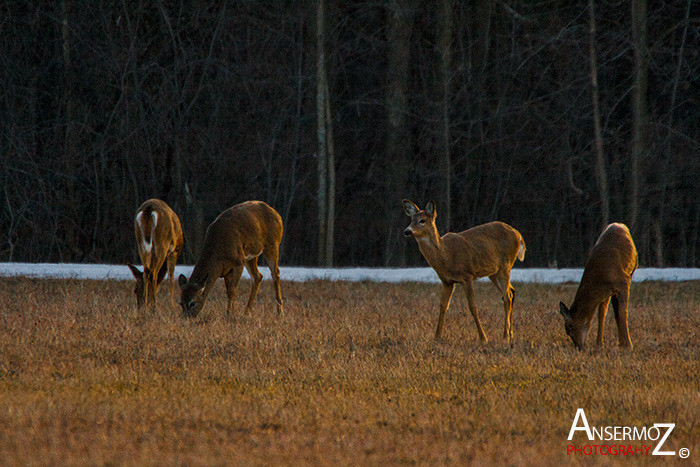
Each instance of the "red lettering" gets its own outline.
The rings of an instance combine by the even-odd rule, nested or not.
[[[608,446],[606,445],[601,445],[600,448],[600,454],[603,455],[608,455],[610,450]]]

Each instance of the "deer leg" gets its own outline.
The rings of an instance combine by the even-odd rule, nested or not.
[[[489,277],[496,287],[501,293],[504,306],[505,317],[503,338],[506,339],[511,340],[513,335],[512,326],[513,293],[509,278],[509,274],[504,274],[501,270],[496,274]]]
[[[259,271],[257,265],[257,257],[250,260],[246,261],[245,266],[252,279],[252,284],[250,293],[246,309],[247,312],[250,312],[257,295],[263,275]]]
[[[156,313],[156,303],[155,288],[156,276],[154,275],[152,270],[144,265],[145,292],[145,304],[150,308],[152,312]]]
[[[228,299],[227,310],[226,308],[227,314],[232,315],[234,311],[237,288],[238,283],[242,274],[243,267],[241,264],[240,266],[236,266],[227,273],[224,278]]]
[[[628,310],[629,288],[629,284],[625,284],[622,288],[619,293],[612,297],[613,306],[617,323],[619,342],[620,346],[631,349],[633,346],[629,335],[628,324]]]
[[[611,298],[607,298],[600,303],[598,309],[598,328],[597,343],[598,347],[602,347],[604,340],[604,324],[608,306]]]
[[[278,245],[270,248],[264,254],[271,273],[276,300],[278,314],[283,314],[283,304],[281,292],[281,287],[280,272],[278,262],[279,255],[278,252]]]
[[[509,318],[510,338],[512,339],[514,334],[513,327],[513,315],[515,296],[515,290],[511,283],[510,285],[509,283],[510,299],[511,301]]]
[[[155,263],[157,266],[156,270],[159,272],[155,276],[154,298],[157,295],[163,281],[167,273],[167,267],[166,256],[160,260],[156,259]]]
[[[167,257],[167,270],[171,305],[174,309],[176,306],[175,298],[176,296],[176,288],[174,276],[174,270],[177,258],[177,253],[172,251]]]
[[[468,305],[470,309],[472,315],[475,321],[479,337],[482,343],[489,342],[485,334],[481,325],[475,301],[473,286],[473,278],[469,277],[463,284],[465,292],[467,297]]]
[[[440,339],[442,333],[444,322],[446,310],[448,309],[450,302],[454,289],[454,284],[443,283],[442,294],[441,294],[439,314],[438,323],[435,335],[435,339]]]

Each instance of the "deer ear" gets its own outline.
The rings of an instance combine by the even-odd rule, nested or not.
[[[127,263],[127,265],[135,279],[138,280],[140,280],[141,279],[143,275],[141,271],[138,270],[133,264]]]
[[[561,315],[567,320],[571,318],[571,314],[570,311],[563,302],[560,302],[559,304],[560,310],[559,310]]]
[[[188,281],[186,277],[182,274],[180,274],[180,275],[178,278],[178,283],[181,289],[182,289],[187,285]]]
[[[417,206],[412,202],[410,200],[404,199],[402,201],[403,209],[405,213],[408,217],[413,217],[418,210],[419,210]]]
[[[435,204],[433,201],[429,201],[426,206],[425,210],[428,215],[432,216],[436,216],[436,213]]]

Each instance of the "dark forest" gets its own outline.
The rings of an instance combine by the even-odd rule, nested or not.
[[[137,260],[132,220],[137,207],[151,196],[165,200],[180,217],[185,235],[184,263],[194,264],[207,226],[223,209],[252,198],[266,201],[281,214],[286,228],[280,257],[282,265],[385,266],[425,265],[417,247],[401,235],[409,220],[402,212],[401,198],[409,198],[422,207],[435,200],[440,232],[458,231],[493,220],[505,221],[521,232],[528,246],[524,266],[580,267],[603,225],[617,220],[630,226],[643,266],[700,267],[700,11],[692,0],[662,1],[390,0],[343,2],[317,1],[34,1],[10,0],[0,4],[0,261],[121,263]]]

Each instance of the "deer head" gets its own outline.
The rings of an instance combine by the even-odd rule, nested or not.
[[[436,217],[435,203],[431,201],[427,203],[425,210],[421,211],[414,203],[409,200],[405,199],[402,201],[405,214],[412,218],[411,224],[405,229],[404,234],[407,237],[413,237],[418,238],[430,236],[430,233],[436,229],[435,221]]]
[[[203,307],[206,299],[205,294],[205,289],[208,276],[207,274],[201,284],[192,281],[188,281],[186,277],[181,274],[178,278],[178,283],[181,289],[181,298],[180,303],[184,317],[195,317],[199,314]]]
[[[136,281],[133,291],[136,297],[137,303],[137,308],[140,310],[145,305],[147,300],[146,293],[146,286],[144,278],[144,274],[137,268],[132,264],[127,264],[130,270]]]
[[[581,324],[573,319],[573,312],[562,302],[560,302],[560,314],[565,318],[565,330],[567,334],[572,340],[578,350],[584,349],[588,330],[588,326]]]
[[[156,282],[156,290],[149,290],[149,279],[152,273],[145,266],[143,273],[132,264],[127,264],[136,281],[135,285],[133,290],[137,300],[137,307],[139,310],[150,303],[154,299],[156,291],[167,273],[167,268],[165,264],[160,268]]]

